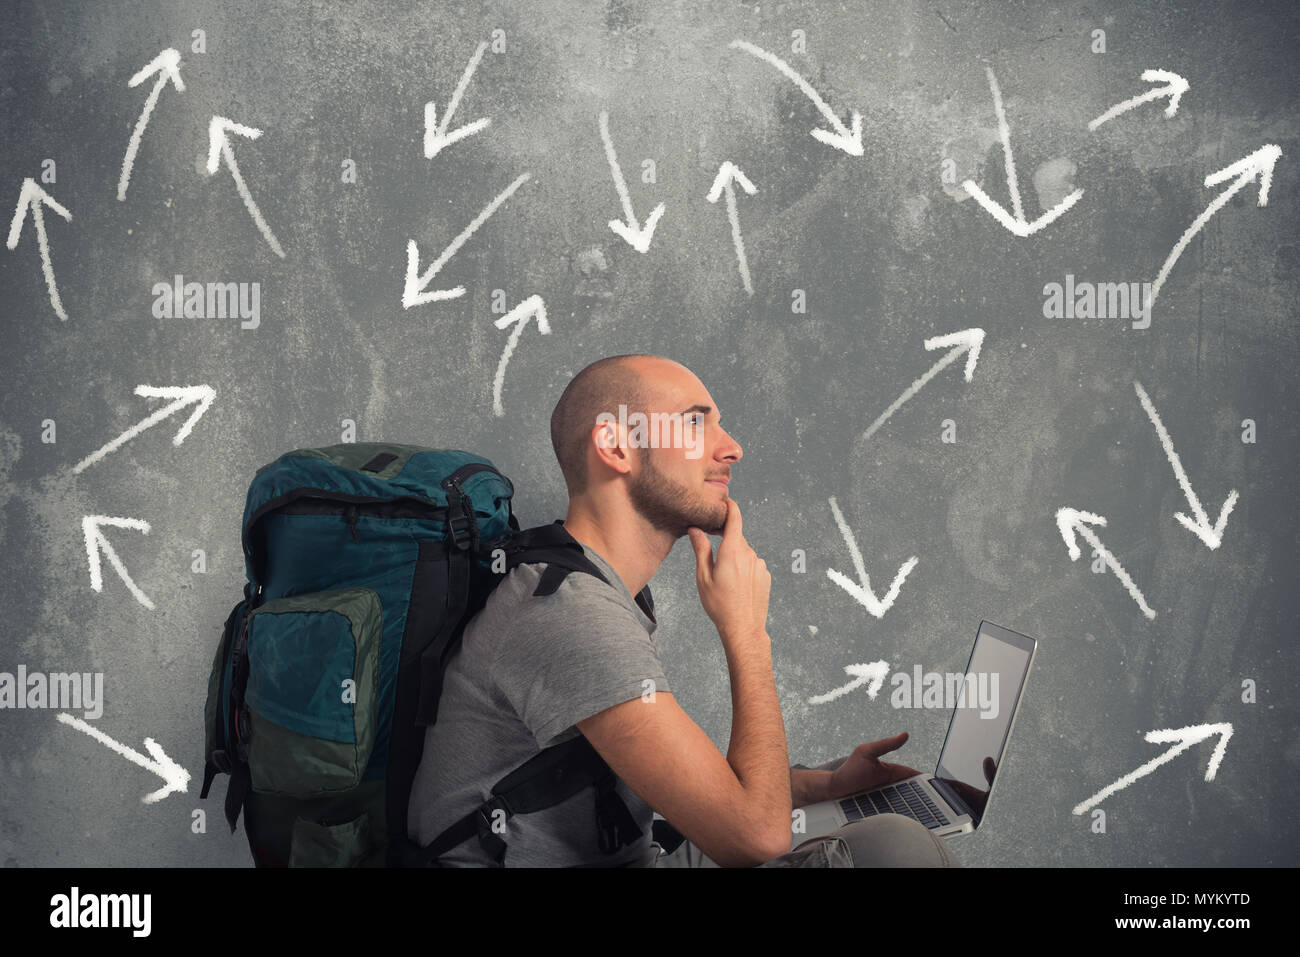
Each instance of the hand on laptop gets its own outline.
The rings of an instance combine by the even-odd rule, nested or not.
[[[922,773],[908,766],[881,761],[879,756],[900,749],[909,737],[906,731],[895,736],[863,743],[856,748],[832,774],[829,785],[827,799],[839,798],[909,778]]]

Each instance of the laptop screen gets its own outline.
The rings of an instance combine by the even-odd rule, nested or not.
[[[956,691],[956,703],[935,773],[955,790],[970,808],[974,824],[979,825],[997,769],[1002,763],[1013,718],[1024,684],[1035,645],[1035,640],[987,622],[982,621],[962,684]]]

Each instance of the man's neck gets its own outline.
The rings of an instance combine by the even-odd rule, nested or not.
[[[609,563],[622,580],[631,595],[636,596],[648,583],[677,540],[671,534],[654,527],[639,515],[620,510],[618,514],[602,514],[600,509],[581,499],[571,499],[563,526],[578,542],[592,549]]]

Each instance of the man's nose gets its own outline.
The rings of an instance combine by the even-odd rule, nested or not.
[[[743,453],[742,447],[723,429],[724,442],[723,440],[715,451],[715,457],[724,461],[734,462],[741,460]]]

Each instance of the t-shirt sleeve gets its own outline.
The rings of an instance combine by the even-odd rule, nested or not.
[[[634,613],[607,592],[610,586],[586,575],[574,574],[553,595],[530,599],[518,624],[492,668],[492,678],[542,749],[551,745],[552,739],[583,719],[650,691],[670,691],[653,640]]]

